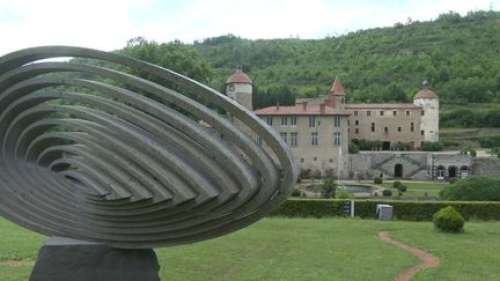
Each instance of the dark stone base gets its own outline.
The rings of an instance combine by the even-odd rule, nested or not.
[[[160,267],[155,252],[151,249],[119,249],[110,247],[103,244],[95,243],[64,238],[50,238],[45,243],[39,252],[37,261],[33,270],[30,281],[160,281],[158,273]]]

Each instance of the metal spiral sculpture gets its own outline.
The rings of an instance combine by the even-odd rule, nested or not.
[[[0,57],[0,213],[13,222],[43,234],[100,242],[119,248],[147,248],[189,243],[220,236],[242,228],[262,218],[288,197],[297,175],[290,152],[279,136],[248,110],[215,90],[168,69],[118,54],[77,47],[49,46],[21,50]],[[86,64],[79,60],[46,60],[66,57],[91,59],[98,63]],[[252,135],[261,137],[264,146],[258,145]],[[141,73],[142,78],[129,73]],[[221,114],[211,108],[226,112]]]

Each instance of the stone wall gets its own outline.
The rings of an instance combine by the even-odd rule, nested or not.
[[[482,158],[476,158],[473,160],[472,167],[473,173],[474,175],[489,176],[495,176],[500,177],[500,158],[486,157]]]

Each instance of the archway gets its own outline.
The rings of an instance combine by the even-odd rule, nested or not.
[[[446,170],[444,166],[441,165],[437,167],[436,173],[436,177],[439,179],[444,179],[445,177],[445,172]]]
[[[453,178],[457,177],[457,167],[455,166],[452,166],[448,167],[448,176],[449,178]]]
[[[402,178],[403,176],[403,165],[401,164],[396,164],[394,168],[394,177],[397,178]]]

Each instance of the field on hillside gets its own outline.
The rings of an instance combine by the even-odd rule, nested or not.
[[[434,231],[431,223],[399,222],[384,222],[372,220],[342,219],[292,219],[274,218],[264,220],[248,228],[224,237],[195,244],[157,250],[161,266],[161,276],[164,281],[247,281],[253,280],[270,281],[333,281],[337,280],[364,281],[392,280],[400,271],[418,263],[418,259],[396,247],[379,240],[377,233],[382,230],[388,231],[392,237],[430,252],[441,259],[441,266],[417,274],[415,280],[422,281],[429,280],[500,280],[500,236],[500,223],[472,222],[466,224],[465,233],[457,235],[439,233]],[[8,222],[0,219],[0,281],[22,281],[27,280],[43,238]]]

